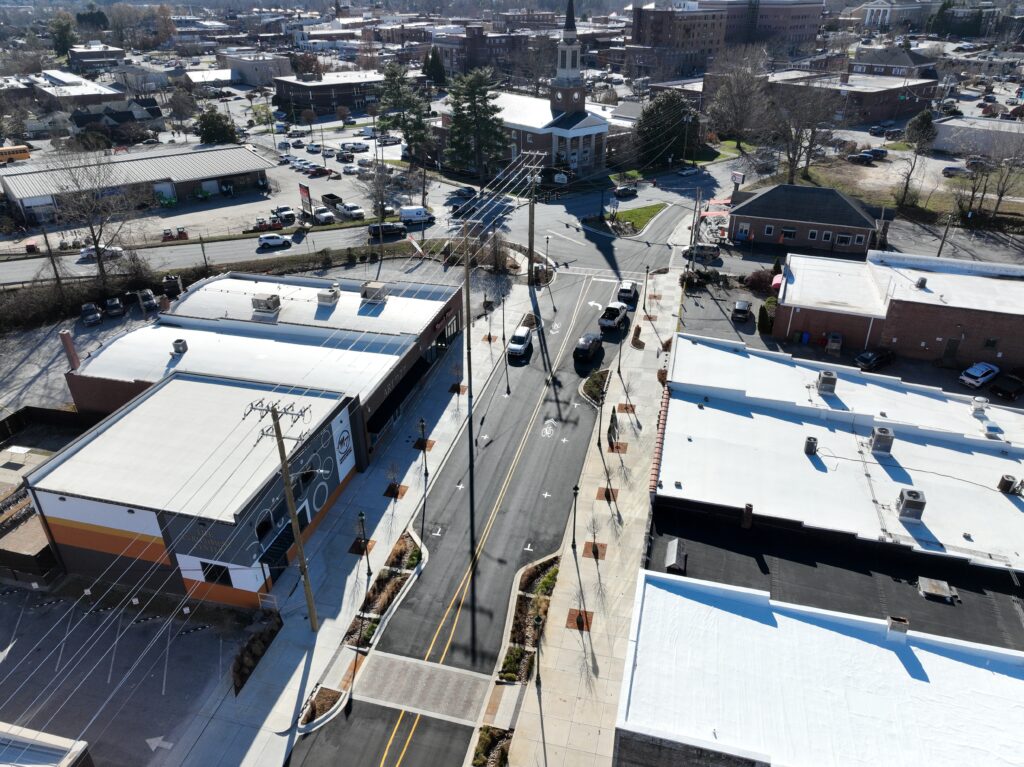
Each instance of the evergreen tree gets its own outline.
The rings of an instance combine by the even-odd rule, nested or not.
[[[380,101],[381,115],[377,124],[384,130],[396,130],[401,133],[408,148],[409,156],[414,159],[420,159],[429,138],[429,129],[427,123],[428,105],[411,85],[406,68],[395,63],[389,63],[384,70],[384,81],[381,88]]]
[[[228,116],[211,107],[204,112],[196,121],[195,131],[199,137],[201,142],[205,144],[215,144],[234,143],[237,139],[234,125]]]
[[[430,79],[435,87],[444,87],[447,83],[447,77],[439,49],[435,46],[432,46],[427,64],[424,71],[425,76]]]
[[[645,106],[637,122],[634,133],[641,163],[645,165],[666,160],[671,156],[676,159],[692,157],[699,138],[700,128],[699,117],[688,99],[676,90],[662,92]]]
[[[493,69],[476,69],[455,79],[450,86],[449,99],[451,110],[451,121],[448,134],[447,156],[454,165],[465,167],[471,164],[482,182],[486,179],[488,164],[501,159],[506,151],[506,139],[499,108],[489,92],[494,79]]]
[[[55,53],[59,56],[67,55],[71,47],[77,43],[77,35],[75,31],[73,17],[65,11],[58,11],[49,23],[49,30]]]
[[[908,122],[905,132],[905,136],[908,142],[916,147],[924,147],[931,144],[936,137],[937,132],[934,126],[932,114],[930,110],[923,110]]]

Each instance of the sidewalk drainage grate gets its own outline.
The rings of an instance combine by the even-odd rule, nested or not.
[[[612,487],[599,487],[596,496],[596,500],[611,501],[617,502],[617,489]]]
[[[625,454],[627,451],[627,443],[623,442],[613,442],[608,445],[607,450],[608,453],[617,454]]]
[[[617,412],[624,413],[635,414],[635,407],[633,404],[625,403],[618,403],[617,406]]]
[[[455,383],[450,387],[449,392],[452,393],[465,394],[468,390],[466,385],[462,385]]]
[[[589,632],[591,631],[594,612],[590,611],[582,611],[574,608],[569,610],[566,622],[566,628]]]
[[[435,444],[435,441],[431,439],[427,439],[417,438],[414,444],[414,449],[421,451],[425,448],[427,452],[431,451]]]
[[[583,556],[586,558],[592,558],[598,560],[604,560],[606,555],[607,544],[603,543],[596,543],[592,541],[587,541],[584,546],[583,551]]]
[[[386,497],[396,499],[402,499],[408,490],[408,486],[395,483],[390,483],[383,494]]]
[[[361,556],[366,553],[372,551],[375,545],[375,540],[370,539],[364,543],[364,539],[360,537],[357,537],[350,546],[348,553]]]
[[[491,334],[485,334],[482,339],[486,343],[493,343],[497,341],[498,337]]]

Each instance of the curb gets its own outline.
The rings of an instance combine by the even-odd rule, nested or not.
[[[649,220],[641,230],[632,235],[618,237],[619,239],[632,240],[637,240],[654,222],[672,208],[676,205],[670,202],[666,202],[665,207]]]

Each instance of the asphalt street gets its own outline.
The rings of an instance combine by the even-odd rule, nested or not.
[[[577,369],[571,356],[575,340],[582,332],[594,329],[602,307],[614,297],[615,280],[563,273],[556,280],[553,295],[541,289],[535,305],[545,320],[536,335],[529,361],[508,367],[509,396],[503,369],[499,368],[475,399],[472,437],[477,444],[474,472],[475,502],[470,509],[469,430],[465,432],[429,490],[426,515],[413,521],[429,549],[428,565],[387,626],[377,646],[378,650],[487,674],[494,672],[505,636],[507,608],[516,572],[524,565],[556,551],[571,511],[572,487],[578,477],[591,440],[596,412],[580,398],[576,387],[591,367]],[[353,709],[359,715],[336,719],[297,745],[292,764],[322,764],[334,753],[362,753],[362,764],[389,764],[460,764],[467,744],[463,738],[452,738],[440,761],[407,720],[416,716],[361,703],[357,693]],[[617,350],[617,342],[605,341],[602,364],[607,366]],[[367,718],[388,720],[387,732],[361,724]],[[410,731],[399,739],[403,726]],[[426,760],[425,749],[435,761]]]

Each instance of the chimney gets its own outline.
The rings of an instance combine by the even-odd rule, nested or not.
[[[70,332],[66,329],[59,331],[59,336],[65,352],[71,370],[77,370],[80,366],[80,357],[74,345],[74,342]]]
[[[841,72],[839,78],[840,84],[849,84],[849,72]]]
[[[749,503],[745,505],[742,515],[742,520],[741,525],[742,529],[751,529],[753,522],[753,505]]]

